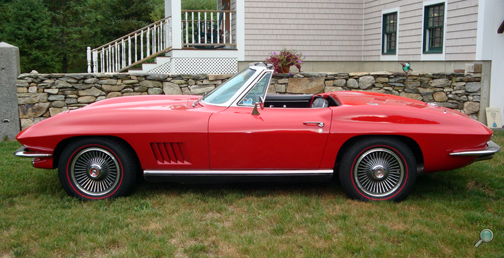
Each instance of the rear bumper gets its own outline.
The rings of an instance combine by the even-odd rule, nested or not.
[[[458,151],[450,153],[451,156],[477,156],[476,161],[485,160],[493,158],[494,154],[500,151],[501,148],[496,144],[492,141],[487,142],[487,148],[478,150]]]

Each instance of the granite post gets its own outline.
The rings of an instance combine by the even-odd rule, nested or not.
[[[0,42],[0,140],[6,137],[13,139],[20,131],[20,126],[16,81],[20,73],[20,66],[19,51],[18,47],[13,46],[4,42]]]

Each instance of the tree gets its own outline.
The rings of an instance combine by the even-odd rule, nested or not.
[[[55,46],[53,43],[53,39],[55,32],[51,25],[50,19],[47,8],[41,0],[15,0],[7,5],[3,5],[5,15],[0,34],[0,40],[16,46],[19,48],[21,58],[21,72],[28,72],[34,69],[40,72],[59,72],[61,67],[58,63],[54,52]]]
[[[181,0],[181,5],[182,10],[217,10],[217,4],[216,0]]]
[[[0,37],[1,35],[2,30],[3,32],[3,28],[7,19],[5,18],[7,18],[5,14],[6,14],[7,9],[8,5],[8,3],[12,2],[12,0],[0,0],[0,14],[4,14],[4,15],[0,15]]]
[[[34,69],[40,72],[86,72],[86,46],[94,48],[100,46],[136,30],[164,17],[164,0],[0,0],[0,41],[5,41],[20,48],[22,71],[27,72]],[[182,9],[215,10],[217,0],[182,0]]]
[[[87,23],[87,30],[82,32],[86,39],[86,44],[92,48],[98,47],[123,36],[152,23],[150,16],[153,7],[150,1],[138,0],[88,0],[85,8],[90,11],[85,13],[85,19]]]
[[[92,24],[98,28],[98,32],[101,39],[105,38],[109,39],[101,44],[103,44],[132,32],[151,23],[150,14],[154,8],[150,1],[140,0],[109,0],[105,1],[101,0],[88,0],[88,4],[87,9],[96,12],[95,16],[93,18]]]
[[[165,9],[164,0],[150,0],[151,5],[152,3],[153,9],[150,14],[150,17],[152,21],[157,21],[164,18],[165,16]]]
[[[217,0],[181,0],[181,10],[217,10]],[[165,17],[165,5],[164,0],[149,0],[153,7],[153,9],[150,15],[151,19],[155,21],[159,20]]]
[[[43,0],[49,8],[49,16],[51,20],[51,25],[55,32],[53,39],[55,46],[54,52],[59,60],[61,68],[61,72],[65,73],[70,71],[73,72],[82,71],[83,66],[86,64],[85,57],[86,39],[82,37],[83,31],[87,29],[82,13],[85,1],[71,0]]]

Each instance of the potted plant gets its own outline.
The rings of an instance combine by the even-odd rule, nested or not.
[[[278,53],[277,52],[273,52],[270,57],[265,60],[265,62],[273,64],[275,71],[274,69],[275,74],[278,73],[289,73],[291,66],[296,66],[301,73],[301,65],[305,57],[302,53],[298,53],[293,50],[288,50],[284,48],[283,50]]]

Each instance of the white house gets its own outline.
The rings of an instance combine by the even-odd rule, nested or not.
[[[307,56],[302,71],[335,72],[347,72],[400,71],[399,61],[409,61],[416,72],[448,73],[481,69],[482,79],[481,106],[504,108],[504,0],[319,0],[315,2],[303,0],[220,0],[215,11],[182,11],[180,0],[165,0],[165,19],[127,35],[122,38],[94,50],[88,49],[90,72],[109,72],[127,69],[149,57],[167,52],[166,56],[156,58],[156,64],[143,64],[143,72],[157,73],[234,73],[251,62],[264,60],[273,52],[284,48],[296,50]]]
[[[275,1],[259,0],[234,0],[242,9],[237,9],[237,17],[244,15],[245,38],[243,59],[239,59],[240,63],[263,60],[270,52],[284,48],[294,49],[307,55],[306,62],[303,66],[304,71],[336,71],[340,72],[365,71],[400,71],[399,61],[410,61],[415,71],[424,72],[440,72],[449,73],[459,70],[471,69],[476,64],[482,64],[482,92],[482,101],[482,106],[499,107],[502,112],[504,108],[504,22],[504,0],[498,0],[357,0],[353,1],[337,0],[320,0],[315,2],[299,0],[279,0]]]

